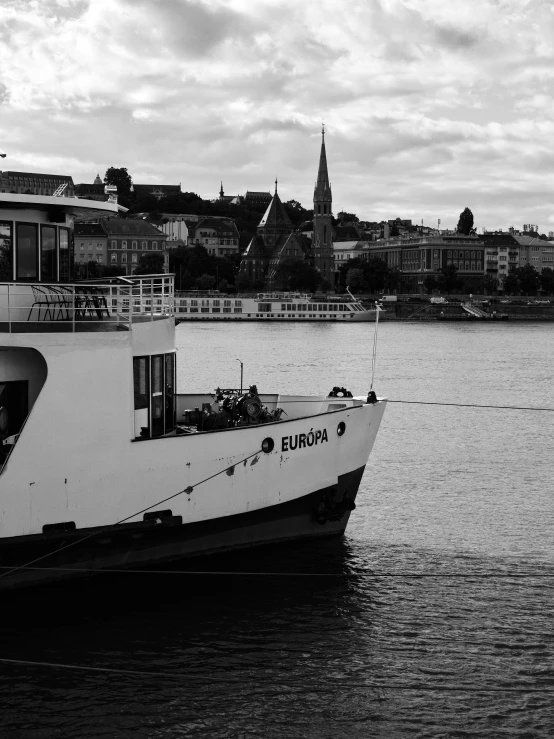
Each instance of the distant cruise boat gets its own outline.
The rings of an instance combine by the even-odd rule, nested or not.
[[[177,322],[188,320],[218,320],[311,321],[375,321],[378,308],[367,309],[351,295],[345,296],[323,297],[302,293],[282,292],[260,293],[255,296],[231,296],[214,291],[186,291],[176,293],[175,302],[175,316]]]

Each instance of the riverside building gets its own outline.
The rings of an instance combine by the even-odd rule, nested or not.
[[[485,247],[478,235],[451,234],[422,236],[417,235],[370,242],[364,245],[364,255],[366,259],[376,257],[384,261],[389,268],[396,269],[401,272],[406,290],[413,293],[422,293],[427,292],[424,283],[425,277],[434,273],[451,264],[455,266],[467,292],[477,292],[482,289],[484,276],[484,257]]]

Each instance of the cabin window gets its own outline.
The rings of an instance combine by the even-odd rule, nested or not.
[[[61,227],[59,230],[59,277],[60,281],[70,281],[71,277],[71,264],[73,260],[74,245],[73,236],[73,232]]]
[[[151,373],[152,377],[151,386],[152,412],[152,436],[161,436],[164,432],[164,385],[163,378],[164,372],[163,355],[159,355],[151,357]]]
[[[175,428],[175,405],[174,401],[175,385],[175,354],[165,354],[165,433],[168,433]]]
[[[0,222],[0,281],[9,281],[13,280],[13,262],[12,239],[12,228],[11,223],[4,222]]]
[[[26,280],[36,280],[38,277],[38,256],[37,227],[33,224],[17,224],[17,249],[16,253],[17,267],[17,279]]]
[[[149,428],[149,374],[150,370],[149,363],[149,357],[138,357],[133,359],[134,383],[135,430],[135,436],[147,437],[150,435]]]
[[[43,226],[41,230],[41,281],[49,280],[53,281],[57,280],[56,239],[56,228],[51,226]]]

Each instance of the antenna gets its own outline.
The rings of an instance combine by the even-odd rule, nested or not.
[[[375,319],[375,327],[373,348],[372,359],[372,374],[371,379],[370,394],[373,390],[373,386],[375,370],[376,365],[377,347],[378,328],[379,318],[379,314],[381,310],[381,304],[377,301],[375,301],[376,316]]]

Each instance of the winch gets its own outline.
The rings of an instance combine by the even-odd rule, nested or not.
[[[213,402],[202,403],[202,407],[183,411],[183,423],[189,427],[196,427],[196,431],[207,431],[235,427],[260,424],[279,421],[284,411],[279,408],[271,411],[264,405],[259,397],[257,385],[251,385],[246,393],[242,390],[217,388],[213,395]]]

